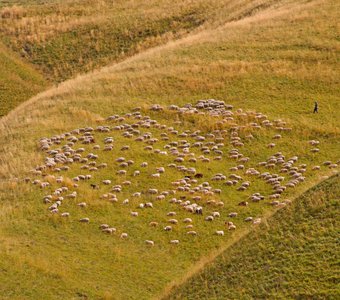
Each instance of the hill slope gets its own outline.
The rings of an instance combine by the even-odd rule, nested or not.
[[[51,83],[58,83],[82,73],[119,61],[147,49],[187,35],[207,27],[215,27],[222,23],[256,13],[260,9],[275,5],[275,1],[268,0],[259,2],[246,0],[238,1],[167,1],[106,1],[97,1],[95,6],[92,1],[6,1],[0,3],[0,40],[23,60],[22,64],[30,63]],[[42,89],[25,90],[19,91],[13,86],[21,84],[9,79],[6,83],[6,94],[1,97],[6,99],[6,103],[2,107],[2,115],[6,113],[21,102],[27,99]],[[6,74],[3,74],[2,78],[12,78]],[[32,74],[37,74],[35,70],[31,70]]]
[[[340,295],[337,285],[339,278],[339,272],[336,262],[339,258],[339,254],[337,250],[337,234],[339,209],[340,181],[338,175],[313,188],[296,200],[293,205],[281,210],[265,224],[250,236],[246,237],[226,251],[204,270],[173,291],[167,299],[256,299],[263,298],[286,299],[307,298],[311,297],[317,299],[337,299]]]
[[[258,168],[257,163],[280,151],[288,158],[299,154],[299,164],[309,164],[305,173],[306,181],[289,191],[284,198],[292,199],[304,190],[335,171],[322,164],[326,160],[338,163],[339,133],[339,105],[336,60],[337,38],[337,14],[335,1],[287,2],[278,7],[263,9],[251,16],[227,24],[145,52],[110,67],[63,83],[59,87],[41,94],[22,105],[0,121],[1,136],[0,151],[7,154],[1,158],[1,240],[0,265],[7,275],[2,278],[1,293],[11,298],[23,296],[34,299],[38,295],[47,298],[115,298],[148,299],[160,294],[167,285],[186,275],[195,265],[228,247],[253,229],[242,220],[248,214],[265,219],[276,210],[268,205],[269,200],[243,208],[237,205],[240,199],[246,200],[251,192],[260,191],[269,197],[271,189],[258,178],[250,179],[251,187],[245,193],[218,183],[211,185],[222,189],[223,193],[214,197],[225,202],[221,218],[209,224],[199,215],[192,216],[199,235],[190,240],[181,225],[168,235],[162,228],[167,222],[166,212],[175,209],[181,221],[186,212],[165,201],[155,204],[155,210],[141,212],[139,219],[128,215],[139,203],[132,200],[130,206],[121,205],[126,195],[132,192],[129,187],[124,190],[117,203],[110,206],[99,197],[111,187],[102,184],[102,180],[111,179],[113,184],[123,184],[116,174],[118,167],[114,159],[121,156],[121,147],[129,143],[131,152],[123,153],[137,165],[144,160],[150,162],[149,176],[156,167],[166,166],[166,174],[157,182],[146,175],[142,177],[138,189],[144,191],[156,185],[161,190],[169,189],[169,180],[178,180],[183,174],[167,168],[173,156],[158,156],[138,147],[134,139],[130,140],[113,131],[106,135],[113,135],[117,145],[111,152],[98,151],[100,163],[107,162],[108,168],[94,174],[93,183],[101,185],[99,190],[92,190],[87,182],[79,182],[79,198],[63,205],[60,210],[68,209],[72,215],[68,221],[50,213],[42,202],[44,196],[58,185],[51,176],[30,175],[26,171],[38,164],[43,164],[48,153],[38,150],[37,143],[40,138],[59,135],[77,128],[102,125],[117,126],[105,120],[109,115],[124,114],[139,105],[144,116],[148,114],[159,123],[192,131],[199,129],[205,134],[219,128],[221,119],[212,117],[183,115],[166,110],[159,113],[147,110],[150,104],[159,103],[165,107],[170,104],[183,105],[204,98],[222,99],[247,113],[233,111],[238,125],[246,115],[252,120],[256,111],[261,111],[270,119],[284,119],[291,131],[284,132],[274,149],[266,147],[272,140],[274,128],[263,129],[240,151],[252,158],[246,168]],[[197,169],[202,171],[209,182],[214,173],[221,172],[229,176],[233,171],[249,179],[242,169],[235,171],[228,170],[236,164],[227,154],[233,147],[230,142],[233,123],[222,122],[227,130],[222,163],[213,160],[214,152],[211,148],[209,164],[198,163]],[[108,221],[117,227],[120,234],[125,229],[132,239],[123,240],[117,236],[106,236],[98,230],[99,223]],[[34,185],[23,184],[21,179],[29,175],[43,181],[50,180],[52,187],[39,189]],[[71,179],[84,171],[76,164],[61,173],[73,190]],[[231,211],[238,211],[240,217],[235,219],[237,230],[233,233],[226,230],[224,223]],[[166,143],[158,129],[151,126],[149,131],[159,139],[155,147],[162,149]],[[151,233],[147,224],[153,216],[163,226]],[[320,140],[319,153],[312,153],[308,143],[312,139]],[[315,98],[320,102],[320,113],[314,116],[311,112]],[[168,241],[179,236],[182,242],[176,249]],[[88,202],[88,208],[82,211],[76,204],[78,200]],[[126,179],[131,180],[133,189],[138,182],[132,176],[131,167]],[[227,232],[223,238],[212,233],[221,227]],[[77,219],[88,216],[92,219],[89,224],[80,224]],[[143,239],[155,239],[155,246],[147,248]],[[97,143],[104,147],[103,135],[96,132]],[[212,211],[204,198],[205,217]],[[84,145],[86,155],[91,152],[93,144]],[[321,172],[312,171],[313,165],[321,165]],[[47,169],[46,174],[57,176],[56,171]],[[131,116],[126,116],[128,124],[132,122]],[[15,284],[19,278],[23,283],[19,286]],[[144,197],[145,202],[153,198]]]
[[[28,99],[42,90],[46,86],[46,82],[41,74],[40,74],[31,66],[21,61],[16,55],[6,48],[0,43],[0,66],[1,64],[0,73],[0,117],[4,115],[23,101]]]

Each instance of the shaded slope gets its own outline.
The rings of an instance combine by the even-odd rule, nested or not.
[[[4,115],[23,101],[28,99],[42,90],[47,85],[42,75],[31,66],[20,60],[16,55],[6,48],[0,43],[0,113],[0,117]]]
[[[340,279],[338,262],[339,258],[338,245],[339,211],[340,179],[338,175],[311,189],[296,200],[292,206],[282,209],[257,231],[253,232],[226,251],[204,270],[188,280],[185,284],[174,289],[168,299],[286,299],[307,298],[311,297],[315,299],[337,299],[340,295],[337,285]]]

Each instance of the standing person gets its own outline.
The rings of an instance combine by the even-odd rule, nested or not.
[[[314,108],[313,114],[314,113],[318,113],[318,102],[315,101]]]

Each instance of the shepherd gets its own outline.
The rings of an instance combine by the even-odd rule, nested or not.
[[[318,113],[318,102],[315,101],[313,113]]]

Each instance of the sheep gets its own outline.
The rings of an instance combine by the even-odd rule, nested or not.
[[[187,234],[190,235],[196,236],[197,234],[197,232],[195,231],[188,231]]]
[[[159,173],[164,173],[165,172],[165,168],[163,167],[158,167],[160,168],[156,168],[156,171]]]
[[[170,240],[170,244],[177,244],[175,245],[179,244],[179,240]]]
[[[120,238],[124,238],[123,239],[128,237],[128,234],[126,233],[122,233],[120,237]]]
[[[253,221],[253,217],[247,217],[243,220],[246,222],[250,222]]]
[[[233,212],[229,214],[229,217],[235,217],[239,214],[237,212]]]
[[[119,175],[126,175],[127,171],[125,170],[118,170],[117,173]]]
[[[110,185],[111,184],[111,180],[103,180],[102,183],[106,185]]]
[[[150,175],[152,176],[150,177],[155,178],[160,178],[160,173],[155,173]]]
[[[190,218],[186,218],[182,221],[185,223],[192,223],[192,219]]]
[[[199,206],[195,208],[195,213],[201,215],[203,214],[203,208],[200,206]]]
[[[112,228],[106,228],[102,229],[102,232],[109,234],[112,234],[116,232],[116,228],[110,227]]]
[[[156,200],[164,200],[165,198],[165,196],[163,195],[158,195],[156,198]]]
[[[141,193],[140,192],[136,192],[131,195],[134,197],[141,197]]]
[[[130,215],[134,217],[137,217],[138,216],[138,212],[130,212]]]
[[[168,222],[172,224],[176,224],[179,222],[175,219],[169,219]]]
[[[222,230],[218,230],[214,233],[216,233],[216,235],[220,236],[224,236],[224,231]]]
[[[176,214],[176,212],[169,212],[168,211],[167,216],[175,216]]]
[[[129,203],[129,199],[125,199],[122,203],[124,205],[130,204]]]
[[[157,222],[153,221],[149,223],[149,226],[154,227],[156,227],[160,224]]]
[[[212,216],[215,218],[220,217],[220,213],[215,211],[215,212],[212,213]]]
[[[84,223],[89,223],[90,219],[86,217],[84,218],[79,219],[79,222]]]
[[[214,217],[212,216],[208,216],[204,219],[207,221],[213,221],[214,219]]]
[[[153,203],[149,202],[147,202],[146,204],[145,202],[145,207],[148,208],[153,208]]]
[[[135,170],[137,171],[134,171],[133,176],[135,177],[140,175],[140,171],[139,170]]]
[[[228,230],[235,230],[236,228],[236,226],[232,223],[234,222],[227,222]]]
[[[109,225],[107,224],[102,224],[98,227],[101,229],[104,229],[109,228]]]
[[[146,162],[142,162],[140,166],[143,167],[147,167],[148,165],[148,163]]]
[[[154,241],[150,240],[145,240],[145,242],[147,245],[154,246]]]
[[[148,192],[150,194],[158,194],[158,190],[156,189],[149,189]]]
[[[69,217],[70,215],[70,213],[69,212],[65,212],[61,214],[61,217]]]
[[[172,230],[172,226],[165,226],[164,229],[166,231],[171,231]]]

